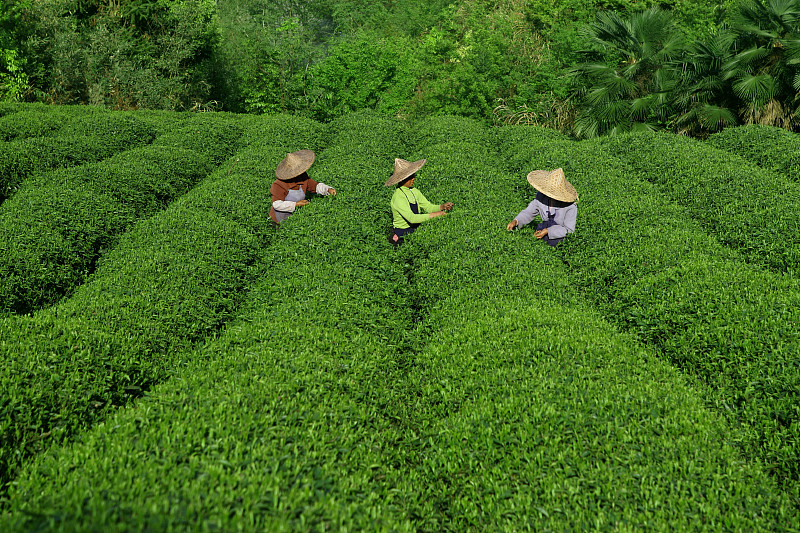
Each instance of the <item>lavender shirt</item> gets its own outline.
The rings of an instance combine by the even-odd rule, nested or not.
[[[567,234],[574,232],[576,223],[577,213],[577,207],[576,203],[569,204],[564,207],[549,207],[547,197],[539,193],[536,198],[522,211],[515,217],[520,228],[530,223],[538,215],[543,222],[550,222],[547,237],[552,240],[560,239],[564,238]],[[564,202],[555,202],[553,204],[564,205]]]

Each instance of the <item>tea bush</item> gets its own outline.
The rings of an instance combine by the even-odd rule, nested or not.
[[[570,270],[570,277],[608,319],[625,331],[634,333],[657,353],[699,381],[707,391],[705,401],[727,419],[734,431],[733,440],[748,460],[762,462],[788,494],[797,497],[800,452],[798,398],[800,379],[794,369],[798,364],[800,330],[794,327],[800,317],[800,282],[792,276],[770,272],[746,263],[740,254],[716,241],[699,222],[687,217],[684,205],[672,202],[651,183],[637,179],[628,166],[599,149],[596,143],[549,141],[538,145],[529,143],[519,149],[528,153],[529,161],[525,168],[553,168],[561,165],[580,193],[578,229],[560,251]],[[653,151],[649,159],[658,160],[660,152]]]
[[[4,443],[0,460],[0,478],[6,483],[20,465],[30,456],[100,420],[116,405],[124,404],[166,377],[182,363],[179,354],[196,342],[216,332],[231,317],[250,283],[260,275],[253,266],[273,234],[268,216],[269,176],[285,153],[285,144],[272,148],[258,147],[238,153],[233,165],[224,165],[188,194],[169,205],[167,209],[137,224],[122,236],[114,249],[102,257],[93,276],[65,301],[32,316],[3,318],[0,322],[0,357],[3,362],[0,377],[0,434]]]
[[[179,195],[184,193],[212,170],[209,159],[194,151],[156,146],[149,146],[128,151],[103,162],[39,176],[31,180],[28,186],[0,207],[0,301],[4,310],[22,314],[48,306],[71,292],[91,274],[98,259],[112,247],[119,236],[139,219],[147,217],[164,208]]]
[[[109,531],[143,527],[190,529],[196,527],[231,529],[304,529],[335,525],[366,530],[377,524],[404,526],[397,505],[382,499],[396,478],[389,465],[381,466],[383,447],[389,438],[403,438],[382,410],[394,410],[395,388],[402,386],[403,366],[392,357],[401,341],[406,313],[397,289],[385,282],[403,274],[386,253],[385,235],[376,235],[375,224],[383,217],[381,191],[392,161],[386,155],[404,153],[395,122],[362,115],[332,125],[340,139],[365,139],[368,150],[350,141],[332,144],[320,153],[310,175],[339,189],[336,198],[316,198],[284,222],[259,262],[261,275],[237,322],[218,337],[185,357],[186,365],[164,385],[151,389],[138,403],[83,437],[82,442],[44,455],[27,471],[48,477],[55,487],[72,477],[70,464],[86,453],[96,458],[85,462],[81,478],[90,480],[105,496],[88,500],[68,489],[60,503],[50,499],[49,489],[29,503],[28,474],[19,477],[12,488],[11,509],[38,509],[38,517],[14,512],[4,517],[9,528],[64,523],[80,528],[102,527]],[[138,504],[156,492],[165,495],[161,507]],[[107,477],[107,468],[135,471],[138,481],[127,475]],[[139,465],[126,464],[133,447],[142,446]],[[75,499],[77,514],[60,515],[63,503]],[[183,464],[207,473],[186,478]],[[140,435],[136,440],[121,437],[136,427]],[[102,455],[115,459],[102,461],[96,450],[110,445]],[[284,156],[268,157],[271,168]],[[213,467],[222,457],[227,467]],[[176,505],[183,517],[171,513]],[[207,490],[212,484],[223,490]]]
[[[156,137],[150,127],[129,115],[110,114],[93,124],[75,124],[64,126],[65,121],[69,124],[67,117],[58,117],[63,130],[57,136],[29,138],[0,143],[0,202],[13,195],[30,176],[52,169],[72,167],[85,163],[100,161],[123,151],[150,143]]]
[[[762,125],[748,125],[739,127],[727,128],[710,136],[707,140],[708,144],[746,159],[765,169],[770,170],[784,177],[796,182],[800,182],[800,139],[797,134],[781,128]]]
[[[366,112],[341,117],[326,126],[282,116],[241,121],[243,148],[201,184],[158,214],[135,224],[99,262],[96,273],[72,297],[32,316],[0,320],[3,363],[0,403],[8,493],[0,530],[391,530],[464,531],[517,530],[790,531],[800,528],[796,494],[790,482],[796,431],[774,416],[796,404],[796,330],[797,286],[793,278],[752,267],[690,220],[668,234],[684,210],[594,144],[572,142],[528,127],[492,129],[449,116],[409,125]],[[562,165],[581,194],[577,232],[555,250],[536,240],[529,229],[507,233],[504,226],[533,198],[526,171]],[[428,160],[416,183],[433,202],[455,201],[452,213],[424,224],[397,250],[388,245],[390,189],[383,187],[395,157]],[[311,147],[318,153],[309,175],[338,189],[337,197],[314,197],[272,233],[267,216],[273,169],[288,151]],[[740,290],[728,293],[727,278]]]
[[[703,524],[725,521],[734,528],[771,530],[797,520],[788,497],[773,491],[745,496],[738,491],[745,484],[771,485],[758,465],[730,474],[740,462],[735,447],[718,445],[730,432],[696,399],[696,391],[672,368],[628,336],[616,332],[572,287],[569,274],[557,252],[535,239],[529,230],[507,233],[504,227],[534,194],[522,173],[509,174],[496,164],[497,155],[471,144],[456,142],[419,148],[417,156],[427,155],[426,176],[436,184],[431,193],[455,202],[456,208],[443,222],[414,232],[402,250],[405,259],[413,264],[413,283],[422,303],[420,332],[427,339],[407,377],[421,386],[412,410],[417,414],[418,446],[408,454],[420,461],[418,468],[427,506],[414,511],[432,521],[424,529],[449,530],[522,530],[626,529],[681,530],[704,529]],[[685,484],[678,491],[672,483],[641,484],[635,479],[667,479],[675,473]],[[696,506],[695,493],[703,493],[715,503]],[[757,500],[759,518],[744,509]],[[518,195],[517,182],[527,185],[528,194]],[[647,454],[641,454],[640,443],[646,443]],[[539,141],[532,135],[525,142]]]
[[[9,509],[0,524],[11,529],[306,530],[384,530],[597,529],[706,530],[711,523],[730,530],[774,531],[798,526],[788,498],[774,489],[759,464],[742,462],[728,429],[698,398],[695,386],[630,335],[617,332],[577,291],[559,254],[523,231],[506,234],[505,223],[530,196],[516,189],[525,176],[500,169],[490,143],[475,130],[476,143],[454,140],[407,146],[397,123],[362,114],[337,121],[310,174],[340,191],[336,198],[316,198],[286,221],[253,267],[261,274],[234,321],[223,333],[180,357],[184,361],[167,382],[151,388],[131,407],[121,410],[73,443],[38,456],[10,488]],[[394,157],[429,159],[418,181],[430,200],[456,202],[453,213],[425,224],[398,250],[392,250],[383,231],[390,190],[383,187]],[[433,120],[425,126],[433,133],[447,128]]]
[[[44,104],[32,104],[17,102],[11,102],[5,101],[0,103],[0,117],[12,114],[28,108],[28,106],[37,106],[41,108],[48,107]]]
[[[800,261],[800,242],[796,237],[800,231],[800,223],[794,213],[800,208],[800,183],[788,178],[763,169],[732,153],[720,150],[696,140],[664,134],[630,134],[607,138],[599,145],[626,163],[630,172],[655,184],[673,201],[685,208],[684,220],[696,219],[709,234],[713,235],[723,244],[740,252],[746,260],[779,271],[797,272]],[[602,157],[602,151],[598,151],[598,157]]]
[[[206,176],[236,149],[244,129],[228,116],[203,115],[155,139],[151,146],[129,150],[105,161],[32,178],[24,189],[0,208],[0,251],[0,273],[4,274],[0,283],[0,310],[25,313],[51,305],[83,282],[93,272],[96,261],[115,244],[117,237],[138,220],[149,216],[162,209]]]
[[[242,121],[236,115],[211,113],[194,116],[167,132],[161,135],[153,141],[154,145],[193,150],[210,158],[212,163],[217,166],[230,157],[242,143],[240,140],[244,131]]]
[[[62,111],[53,106],[39,105],[31,108],[27,105],[18,104],[13,112],[0,116],[0,141],[8,141],[14,139],[21,139],[33,137],[43,137],[55,135],[67,122]]]

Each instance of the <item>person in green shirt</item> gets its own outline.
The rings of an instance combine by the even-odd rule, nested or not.
[[[396,157],[394,164],[394,171],[391,177],[386,181],[385,186],[398,185],[391,199],[391,205],[393,216],[393,232],[389,240],[395,247],[402,244],[404,236],[413,232],[420,223],[446,214],[453,206],[452,202],[436,205],[429,202],[421,192],[414,187],[416,172],[426,163],[426,159],[410,162]]]

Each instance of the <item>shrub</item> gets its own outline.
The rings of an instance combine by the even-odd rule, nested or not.
[[[120,152],[150,143],[154,137],[153,130],[133,117],[109,114],[100,120],[76,121],[67,126],[62,125],[60,134],[49,137],[26,138],[4,143],[0,155],[0,202],[16,193],[22,183],[32,175],[54,169],[71,167],[86,163],[100,161]],[[58,118],[62,122],[69,119],[62,116]]]
[[[787,494],[796,494],[800,453],[797,404],[798,376],[792,369],[797,366],[799,331],[786,325],[797,323],[800,300],[800,285],[797,279],[784,274],[771,273],[743,261],[739,253],[720,244],[698,221],[687,218],[684,206],[672,202],[651,183],[637,179],[628,166],[598,149],[598,144],[550,141],[542,143],[528,143],[530,169],[561,166],[580,194],[578,229],[559,249],[570,270],[571,279],[609,320],[623,330],[635,334],[656,352],[703,385],[705,402],[726,418],[733,429],[732,440],[749,460],[764,463]],[[649,149],[647,158],[658,161],[660,152]]]
[[[270,185],[262,179],[264,150],[239,153],[243,164],[230,174],[223,168],[165,210],[137,224],[121,238],[117,246],[99,261],[95,274],[70,297],[51,308],[29,317],[7,317],[0,322],[0,358],[3,362],[0,377],[0,435],[5,443],[0,460],[0,478],[6,483],[30,455],[66,439],[104,417],[114,407],[125,403],[167,378],[182,362],[180,354],[188,347],[219,330],[233,314],[257,272],[251,267],[270,241],[271,227],[262,201]],[[279,157],[280,150],[273,151],[270,162]]]
[[[254,268],[263,273],[233,326],[181,358],[185,361],[168,382],[149,390],[134,408],[124,409],[73,444],[39,456],[11,486],[10,509],[0,525],[25,529],[70,526],[87,529],[215,529],[228,530],[337,529],[360,530],[614,529],[703,530],[716,523],[734,529],[769,531],[798,524],[785,495],[775,493],[758,464],[743,463],[729,441],[729,430],[709,411],[680,374],[629,335],[616,332],[577,292],[559,253],[532,239],[529,232],[506,233],[503,225],[514,209],[498,197],[517,200],[514,184],[525,177],[497,169],[488,143],[402,144],[395,123],[362,117],[336,129],[337,139],[320,152],[314,175],[339,189],[337,198],[317,199],[287,220]],[[430,160],[419,179],[429,197],[456,201],[454,213],[423,226],[396,252],[375,229],[385,215],[388,191],[376,177],[392,166],[385,156],[363,148],[358,135],[368,147]],[[259,159],[280,160],[282,147]],[[250,168],[250,159],[235,168]]]
[[[150,146],[128,151],[100,163],[43,175],[32,179],[26,188],[0,208],[0,250],[0,270],[3,280],[0,286],[0,300],[3,310],[25,313],[51,305],[71,292],[91,274],[99,257],[115,244],[117,237],[141,218],[145,218],[164,208],[208,174],[212,168],[208,160],[195,151],[157,146]]]
[[[727,128],[709,137],[707,141],[710,145],[743,158],[763,168],[774,172],[789,180],[796,182],[800,182],[800,140],[796,134],[782,128],[760,125],[749,125],[732,128]]]
[[[257,491],[238,495],[244,499],[232,505],[223,491],[203,504],[204,511],[194,505],[201,485],[174,485],[174,475],[182,476],[180,467],[166,472],[140,462],[137,475],[157,474],[147,490],[173,494],[161,501],[168,505],[177,498],[186,504],[189,521],[227,529],[239,525],[253,529],[272,529],[282,523],[302,528],[334,516],[360,530],[375,522],[375,516],[358,512],[360,501],[374,501],[371,491],[363,490],[372,481],[380,482],[373,467],[381,453],[363,441],[368,434],[353,428],[392,428],[390,419],[375,420],[379,407],[362,401],[368,398],[385,404],[387,388],[372,389],[368,383],[381,384],[386,373],[399,378],[403,368],[387,369],[396,336],[405,315],[386,305],[395,292],[387,287],[375,290],[396,271],[389,256],[381,253],[389,245],[374,233],[374,221],[383,215],[375,208],[383,202],[375,192],[384,186],[369,179],[387,164],[385,158],[358,149],[357,144],[340,144],[322,152],[314,168],[317,178],[339,188],[338,198],[317,199],[287,220],[252,269],[259,281],[237,324],[198,350],[178,356],[187,366],[164,385],[150,390],[138,405],[152,401],[152,420],[140,427],[149,434],[136,441],[119,438],[105,429],[121,426],[112,421],[96,429],[97,438],[114,440],[115,465],[125,465],[129,444],[158,445],[170,462],[185,457],[185,444],[194,448],[202,434],[241,431],[255,437],[246,454],[257,463],[268,460],[270,467],[232,471],[217,480],[224,486],[247,482]],[[221,182],[242,183],[244,175],[257,184],[260,193],[233,201],[235,195],[226,196],[220,205],[208,205],[220,195],[205,195],[199,205],[208,206],[207,217],[259,209],[265,218],[264,197],[272,181],[261,178],[286,154],[284,145],[267,151],[262,145],[243,154],[230,177],[207,187],[217,192]],[[101,497],[73,518],[90,527],[101,519],[109,529],[129,527],[132,522],[160,528],[183,527],[159,509],[134,503],[143,495],[119,476],[112,492],[122,487],[125,503],[110,511]],[[282,486],[278,506],[247,517],[230,508],[244,509],[265,494],[266,486]],[[392,122],[359,120],[388,149],[400,152]],[[288,471],[273,461],[284,454],[285,438],[306,442],[295,456],[284,458]],[[37,518],[11,512],[10,522],[48,522],[47,510]],[[102,476],[102,461],[87,461],[84,476]],[[217,395],[236,389],[243,401],[227,402]],[[180,405],[190,406],[196,417],[184,418],[172,410]],[[211,449],[204,445],[197,449],[199,461],[205,466]],[[334,485],[342,488],[344,501],[326,498]],[[164,441],[163,429],[177,423],[175,437]],[[317,426],[321,437],[308,440],[310,425],[325,421]],[[64,456],[53,463],[42,459],[59,470],[71,460]],[[34,505],[43,510],[50,505],[42,499]],[[60,483],[65,470],[49,479]],[[194,258],[183,269],[197,269]],[[194,380],[202,375],[210,388]],[[224,452],[234,462],[238,452]],[[100,442],[81,439],[91,447]],[[134,274],[130,271],[120,275],[122,280]],[[221,412],[230,405],[236,412]],[[323,492],[306,489],[318,485]],[[294,510],[296,518],[284,518]],[[152,354],[165,353],[163,346]]]
[[[637,134],[606,138],[600,145],[627,164],[630,172],[657,185],[670,199],[686,208],[686,217],[699,221],[707,232],[732,249],[739,251],[747,261],[767,266],[773,270],[795,272],[800,261],[800,242],[796,237],[800,229],[794,212],[800,203],[800,184],[789,179],[760,168],[737,156],[692,139],[669,135]]]

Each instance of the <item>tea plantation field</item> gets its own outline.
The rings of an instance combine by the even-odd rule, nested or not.
[[[797,136],[771,129],[742,127],[700,141],[650,133],[578,142],[546,129],[522,126],[491,128],[465,118],[439,117],[412,124],[360,111],[325,125],[298,117],[103,111],[18,104],[0,108],[0,531],[800,531],[800,183]],[[536,240],[530,227],[507,233],[506,224],[535,197],[524,176],[529,170],[561,167],[580,193],[577,231],[555,250]],[[435,203],[454,202],[453,212],[424,224],[396,250],[389,243],[391,190],[384,187],[395,158],[428,159],[415,184]],[[268,218],[274,169],[287,152],[312,148],[318,155],[309,175],[337,189],[337,196],[314,196],[276,231]]]

